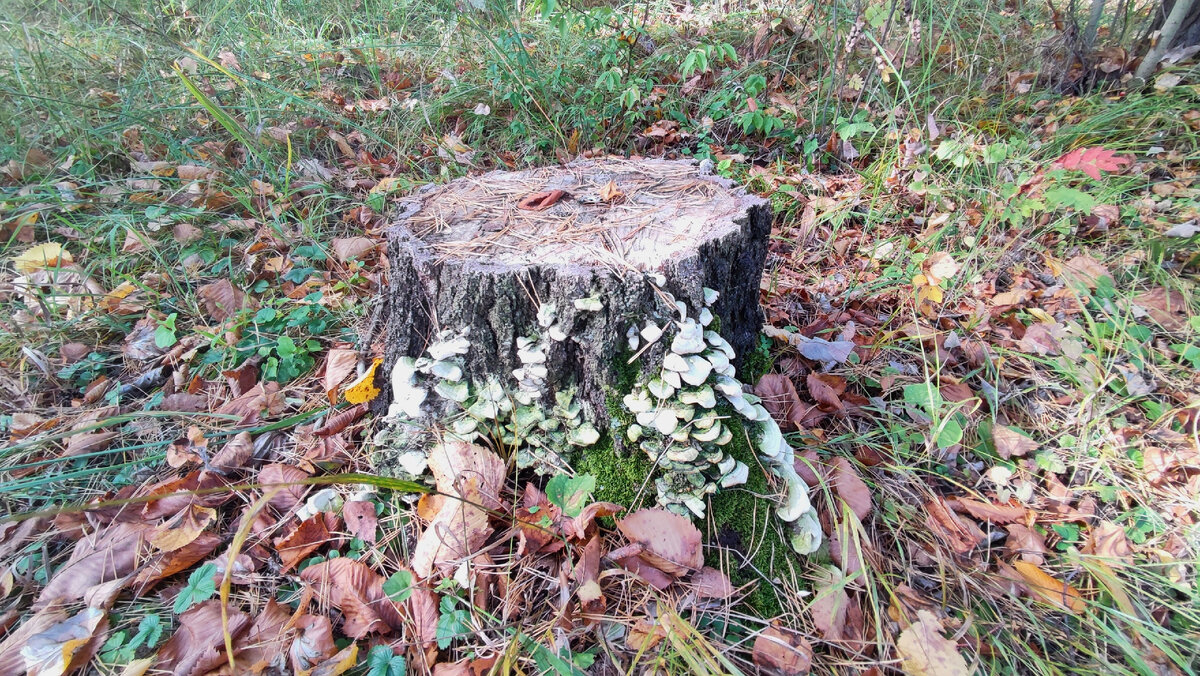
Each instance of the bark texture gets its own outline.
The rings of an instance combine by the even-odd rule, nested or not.
[[[517,356],[517,339],[537,331],[538,306],[552,302],[568,339],[555,343],[547,358],[550,392],[576,386],[597,429],[604,430],[609,423],[606,399],[627,367],[629,327],[655,314],[667,316],[652,276],[656,272],[666,279],[660,288],[687,304],[691,317],[703,307],[705,286],[721,293],[712,311],[719,319],[720,332],[741,357],[754,349],[763,318],[758,301],[771,217],[768,201],[747,194],[720,177],[702,175],[695,163],[646,160],[636,162],[603,160],[558,167],[571,176],[564,184],[550,169],[533,172],[496,172],[469,179],[482,187],[517,182],[536,191],[559,185],[569,186],[560,210],[578,209],[594,214],[607,206],[592,199],[596,184],[620,186],[632,176],[661,196],[663,181],[655,181],[656,174],[669,174],[672,181],[691,181],[681,193],[698,202],[682,206],[704,216],[703,228],[684,246],[673,246],[670,256],[626,266],[586,256],[556,255],[557,262],[539,262],[537,249],[520,261],[475,253],[457,257],[444,238],[418,235],[414,223],[430,212],[453,185],[423,190],[404,205],[404,211],[389,232],[390,290],[379,302],[377,327],[385,342],[385,374],[400,356],[420,357],[439,329],[469,329],[471,352],[464,357],[468,380],[479,383],[494,375],[504,385],[512,384],[511,372],[522,365]],[[707,210],[705,199],[719,189],[725,206],[718,215]],[[579,310],[574,301],[598,295],[603,307],[598,311]],[[381,409],[387,408],[387,393],[375,403]],[[546,219],[562,218],[563,213],[548,213]],[[655,361],[650,353],[638,363]],[[629,200],[639,199],[630,188]]]

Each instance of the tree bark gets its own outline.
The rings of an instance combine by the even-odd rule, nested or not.
[[[439,330],[467,331],[471,350],[463,357],[466,379],[477,384],[493,377],[506,387],[515,383],[511,372],[522,367],[517,341],[539,331],[538,309],[553,306],[565,339],[552,343],[546,362],[549,392],[575,388],[597,430],[605,430],[610,422],[606,403],[628,367],[630,326],[640,329],[648,317],[679,313],[665,304],[662,291],[685,303],[693,317],[704,306],[705,287],[721,294],[710,310],[719,320],[720,333],[741,357],[754,349],[763,318],[757,301],[772,218],[767,201],[741,191],[723,178],[703,174],[693,162],[656,160],[599,160],[522,172],[494,172],[423,190],[403,204],[403,213],[389,231],[389,290],[378,309],[387,370],[401,357],[421,357]],[[534,194],[563,189],[559,201],[542,211],[522,210],[515,205]],[[576,300],[599,299],[599,310],[577,305]],[[388,407],[388,394],[376,399],[379,411]],[[660,363],[652,353],[637,363]]]
[[[1150,28],[1151,32],[1159,31],[1159,39],[1148,49],[1134,76],[1145,81],[1153,74],[1160,60],[1166,52],[1173,48],[1190,46],[1200,44],[1200,3],[1193,0],[1164,0],[1161,17],[1152,23]]]

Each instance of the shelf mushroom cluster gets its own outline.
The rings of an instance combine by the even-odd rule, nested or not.
[[[718,396],[746,420],[763,464],[785,483],[787,494],[776,515],[789,526],[790,545],[799,553],[812,553],[820,544],[821,530],[808,496],[808,489],[794,469],[794,453],[758,397],[745,391],[731,362],[736,356],[731,344],[709,327],[713,319],[711,308],[720,295],[707,287],[704,291],[705,306],[693,319],[684,303],[661,291],[678,313],[678,319],[647,319],[641,327],[632,326],[627,334],[630,349],[643,352],[658,341],[670,338],[670,344],[659,371],[643,377],[622,400],[634,420],[626,429],[626,437],[650,457],[663,472],[655,481],[658,505],[681,515],[705,516],[706,496],[747,482],[749,466],[726,453],[725,448],[733,439],[733,430],[726,417],[718,413]]]

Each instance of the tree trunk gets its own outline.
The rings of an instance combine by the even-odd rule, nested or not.
[[[1154,32],[1161,31],[1158,42],[1154,46],[1163,46],[1162,53],[1171,49],[1200,45],[1200,2],[1192,2],[1188,0],[1165,0],[1148,29],[1146,35],[1150,37]],[[1176,6],[1181,4],[1186,6],[1182,12],[1178,26],[1171,37],[1166,36],[1168,19],[1175,13]],[[1142,49],[1149,49],[1149,40],[1145,38],[1139,41]],[[1156,59],[1161,58],[1161,52]],[[1143,61],[1149,61],[1149,57]]]
[[[519,172],[498,171],[423,189],[402,205],[404,212],[389,232],[390,289],[378,308],[387,372],[403,357],[422,357],[433,342],[464,333],[470,349],[459,357],[467,382],[477,389],[490,379],[515,389],[528,360],[530,345],[549,332],[559,339],[546,341],[544,399],[553,404],[552,393],[574,390],[596,430],[607,430],[610,420],[608,405],[623,375],[629,377],[632,334],[643,328],[647,318],[680,319],[672,298],[683,302],[693,318],[705,307],[705,288],[719,292],[709,311],[719,320],[713,324],[740,357],[754,350],[762,320],[758,297],[771,222],[770,205],[687,161],[605,159]],[[657,344],[634,364],[661,364],[662,344]],[[390,391],[377,400],[378,411],[388,406]],[[537,201],[536,195],[561,191],[560,195]]]

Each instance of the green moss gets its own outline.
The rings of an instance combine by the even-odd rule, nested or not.
[[[638,493],[654,469],[650,459],[643,453],[618,454],[614,448],[610,437],[606,436],[598,443],[582,452],[572,465],[577,472],[594,475],[597,480],[597,488],[595,494],[597,500],[616,503],[631,509],[652,503],[655,493],[652,481],[647,486],[647,490],[643,492],[640,502],[636,502]]]
[[[734,440],[724,448],[731,456],[751,467],[746,485],[722,491],[712,497],[709,520],[719,543],[745,554],[753,554],[748,565],[731,568],[730,577],[735,586],[755,581],[757,585],[746,602],[762,617],[773,617],[781,614],[783,606],[777,594],[789,587],[773,584],[775,578],[790,578],[795,562],[795,556],[782,534],[780,525],[774,515],[774,502],[758,496],[770,494],[766,476],[748,439],[740,417],[731,410],[721,412],[728,417],[723,421],[734,432]],[[716,567],[720,566],[719,553],[715,548],[709,548],[707,564]],[[736,555],[731,562],[737,563]]]
[[[771,342],[765,335],[759,334],[755,348],[748,354],[742,356],[742,365],[739,371],[740,380],[752,386],[764,375],[770,371],[773,364],[773,359],[770,352]]]

